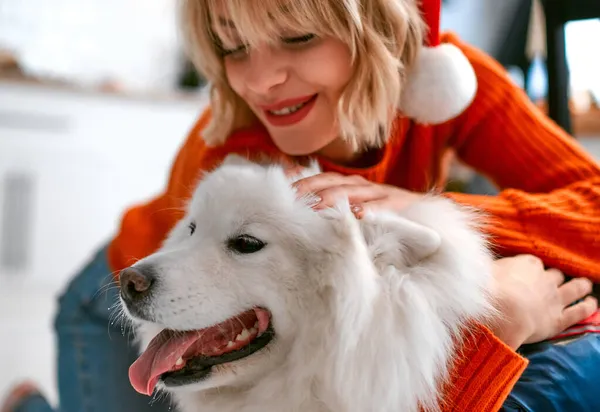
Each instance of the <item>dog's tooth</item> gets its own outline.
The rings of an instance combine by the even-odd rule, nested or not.
[[[234,343],[231,341],[229,341],[227,345],[227,348],[230,348],[234,346]]]
[[[259,324],[257,320],[253,326],[253,328],[257,330],[259,329]]]
[[[184,362],[181,356],[176,362],[177,363],[174,365],[179,366],[183,365]]]
[[[258,330],[258,329],[254,327],[250,329],[249,330],[249,334],[252,335],[256,334]]]
[[[247,340],[249,338],[250,334],[248,330],[247,329],[243,329],[241,333],[237,335],[236,340],[239,341]]]

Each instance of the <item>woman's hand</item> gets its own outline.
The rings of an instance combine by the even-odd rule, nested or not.
[[[314,209],[320,209],[334,206],[339,197],[348,197],[353,213],[360,219],[366,210],[387,209],[399,211],[418,199],[421,195],[389,185],[373,183],[358,175],[347,176],[331,172],[327,172],[299,180],[294,185],[300,195],[311,193],[316,195],[319,199]]]
[[[529,255],[520,255],[515,257],[500,259],[495,262],[494,271],[494,295],[501,316],[491,328],[497,337],[515,349],[524,344],[539,342],[552,337],[593,314],[598,308],[597,300],[589,295],[592,291],[593,284],[589,279],[577,278],[566,282],[563,274],[555,269],[545,269],[543,262],[537,257]],[[580,299],[585,300],[573,304]]]

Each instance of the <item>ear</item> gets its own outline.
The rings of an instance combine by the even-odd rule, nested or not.
[[[308,166],[306,168],[306,172],[305,172],[307,176],[311,176],[319,174],[322,172],[321,168],[317,160],[315,159],[311,159]]]
[[[238,154],[228,154],[224,159],[221,164],[223,166],[241,166],[254,165],[257,164],[244,157]]]
[[[429,257],[438,251],[441,245],[442,240],[440,234],[430,228],[403,218],[399,218],[404,236],[404,243],[407,249],[412,252],[411,254],[415,260],[420,261]]]
[[[317,160],[311,159],[308,166],[302,168],[295,174],[290,176],[289,179],[290,183],[294,183],[304,178],[310,177],[321,173],[322,171],[320,166]]]
[[[379,212],[377,213],[370,213],[361,219],[361,227],[366,243],[374,258],[378,267],[389,265],[396,265],[402,262],[411,265],[428,258],[439,250],[442,240],[441,235],[433,229],[390,212]]]

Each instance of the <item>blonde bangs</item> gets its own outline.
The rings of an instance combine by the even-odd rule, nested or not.
[[[252,47],[261,43],[276,44],[285,33],[299,34],[312,33],[318,36],[332,36],[342,39],[348,39],[348,22],[343,20],[344,14],[340,8],[341,2],[337,1],[311,0],[206,0],[212,22],[217,22],[221,19],[222,25],[216,24],[217,34],[221,40],[229,45],[237,45],[241,42]]]
[[[382,144],[389,133],[399,99],[404,70],[411,65],[422,39],[423,29],[416,0],[186,0],[182,0],[181,17],[189,56],[211,86],[212,121],[202,135],[209,145],[221,144],[233,130],[247,125],[256,119],[243,100],[229,87],[224,68],[221,48],[232,48],[244,44],[252,47],[262,43],[273,44],[280,41],[281,37],[310,33],[323,37],[331,36],[340,40],[348,46],[352,55],[355,73],[339,101],[338,114],[341,136],[358,147],[370,147]]]

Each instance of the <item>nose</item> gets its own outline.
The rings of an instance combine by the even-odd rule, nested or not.
[[[262,47],[252,51],[249,57],[249,68],[245,76],[247,87],[254,93],[258,95],[265,94],[271,91],[273,88],[286,82],[288,75],[288,71],[284,56],[269,47]]]
[[[153,283],[154,285],[155,277],[153,271],[148,268],[138,268],[130,267],[123,270],[120,274],[120,282],[121,296],[126,303],[131,304],[139,301],[146,297],[150,294]]]

